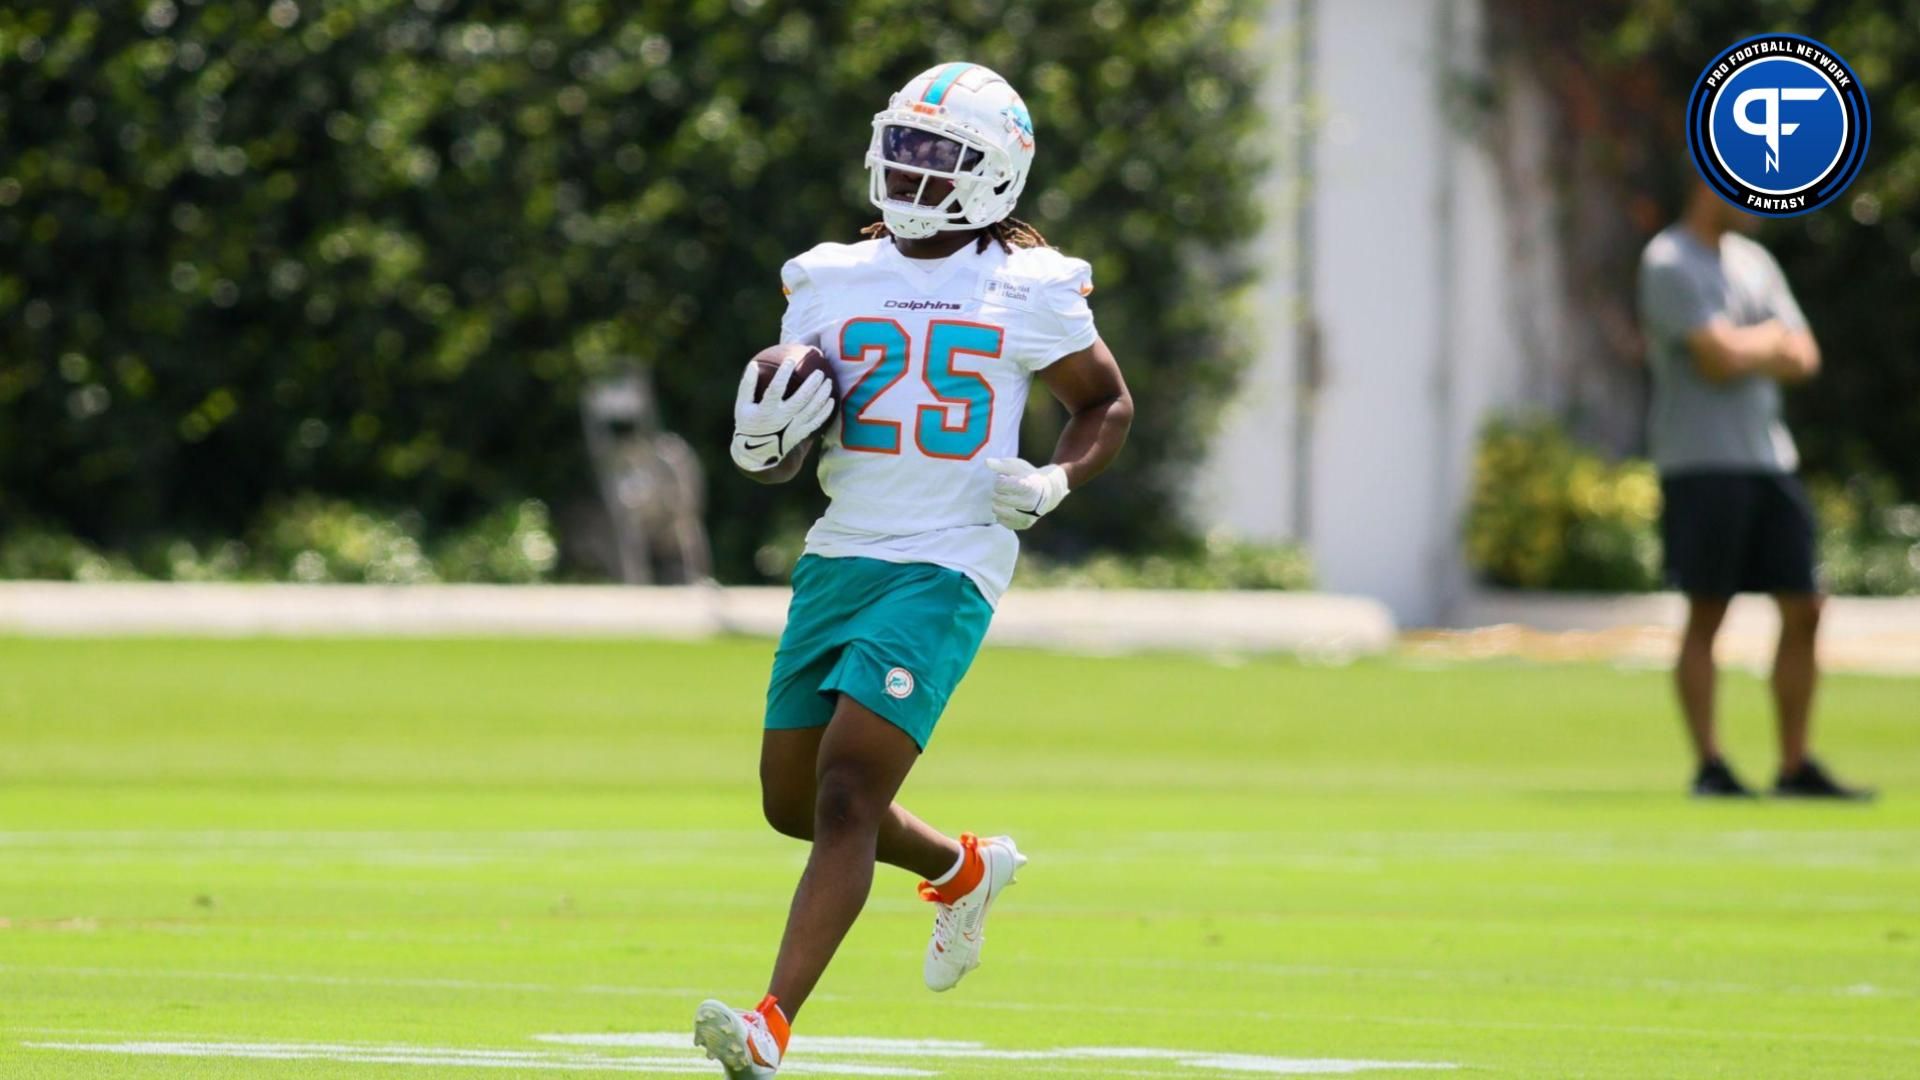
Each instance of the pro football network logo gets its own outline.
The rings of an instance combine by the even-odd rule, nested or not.
[[[1859,172],[1867,153],[1871,123],[1865,91],[1846,62],[1821,42],[1795,34],[1764,34],[1735,43],[1713,59],[1699,77],[1688,104],[1687,123],[1690,150],[1697,169],[1709,185],[1727,201],[1751,213],[1779,217],[1797,216],[1819,208],[1838,198]]]

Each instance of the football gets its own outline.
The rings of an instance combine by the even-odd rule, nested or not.
[[[815,371],[825,372],[835,405],[827,420],[830,424],[838,408],[838,391],[829,362],[817,348],[800,344],[780,344],[764,349],[755,356],[752,361],[758,368],[755,392],[756,401],[764,397],[774,375],[782,363],[790,359],[796,361],[796,369],[788,384],[786,396],[791,397]]]

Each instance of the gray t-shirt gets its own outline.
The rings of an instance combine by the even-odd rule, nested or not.
[[[1653,376],[1650,440],[1653,458],[1662,475],[1701,470],[1733,470],[1788,474],[1798,469],[1798,452],[1782,421],[1779,383],[1763,375],[1748,375],[1723,383],[1710,382],[1700,373],[1685,337],[1719,315],[1735,326],[1751,326],[1776,318],[1791,329],[1805,329],[1807,324],[1775,259],[1756,241],[1732,232],[1723,234],[1717,253],[1679,223],[1655,235],[1642,254],[1639,282],[1639,308]]]

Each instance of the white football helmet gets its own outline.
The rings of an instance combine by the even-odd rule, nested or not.
[[[985,66],[964,62],[943,63],[916,76],[891,98],[887,109],[875,115],[866,164],[870,178],[870,198],[894,236],[919,240],[940,232],[977,229],[1001,220],[1011,212],[1028,178],[1035,147],[1031,117],[1021,97],[1006,80]],[[891,198],[887,177],[888,172],[920,176],[919,186],[911,198]],[[953,181],[952,194],[934,206],[918,203],[933,178]]]

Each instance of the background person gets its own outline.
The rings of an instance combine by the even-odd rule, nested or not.
[[[1702,182],[1695,182],[1680,220],[1657,234],[1643,251],[1640,273],[1640,310],[1654,381],[1649,434],[1663,492],[1662,536],[1669,578],[1688,598],[1688,618],[1675,671],[1678,694],[1698,762],[1692,793],[1698,796],[1750,796],[1726,761],[1716,738],[1714,640],[1734,593],[1772,593],[1780,609],[1781,631],[1771,679],[1781,749],[1775,795],[1857,799],[1871,794],[1835,781],[1807,751],[1817,676],[1816,637],[1824,599],[1815,580],[1814,517],[1797,475],[1798,453],[1781,416],[1781,387],[1810,380],[1820,371],[1821,352],[1776,260],[1747,234],[1758,220],[1721,199]]]

